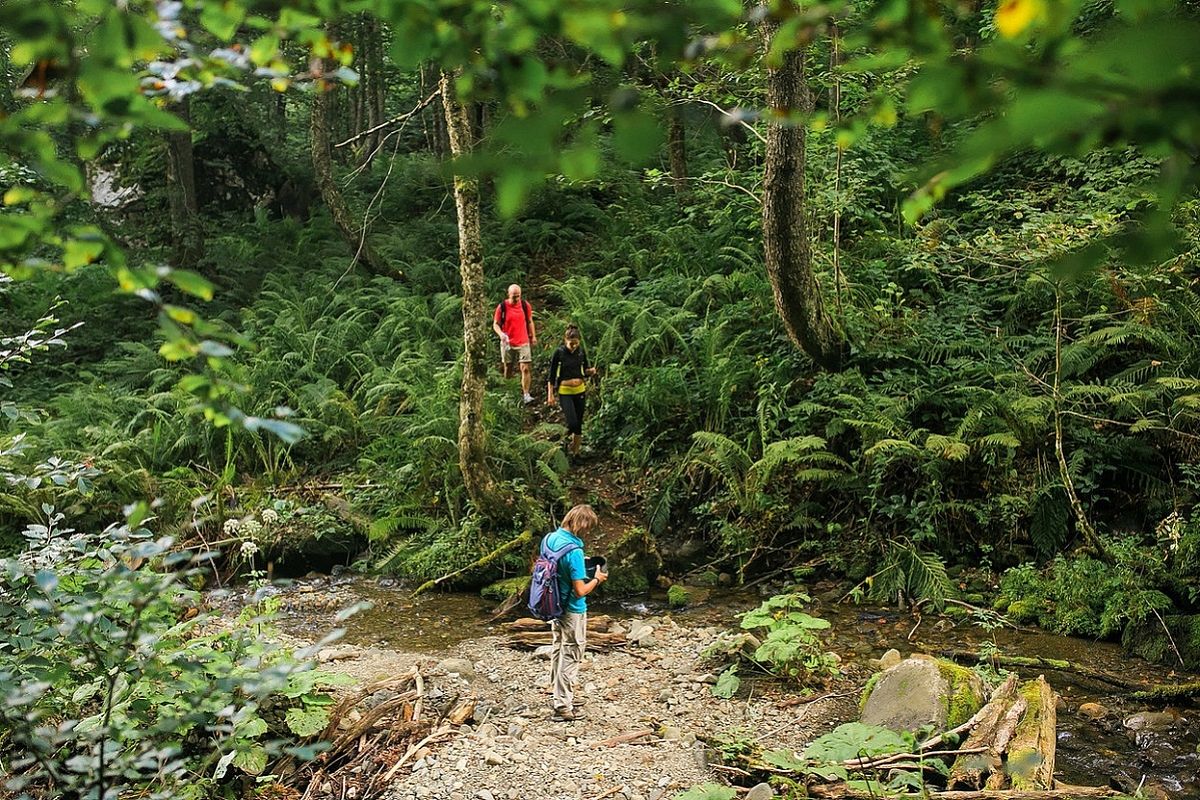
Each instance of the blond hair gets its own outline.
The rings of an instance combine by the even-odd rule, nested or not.
[[[566,513],[561,522],[561,527],[576,535],[586,533],[598,524],[598,518],[592,507],[587,504],[581,504],[573,507]]]

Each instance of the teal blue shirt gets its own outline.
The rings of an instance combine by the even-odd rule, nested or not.
[[[557,571],[560,593],[566,611],[577,613],[585,613],[587,609],[586,598],[578,596],[574,593],[573,580],[587,580],[583,541],[562,527],[547,535],[546,546],[548,550],[558,550],[571,543],[577,545],[578,549],[573,550],[561,558]]]

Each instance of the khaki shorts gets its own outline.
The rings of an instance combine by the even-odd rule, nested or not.
[[[528,343],[514,347],[501,342],[500,349],[501,364],[518,363],[531,363],[531,345]]]

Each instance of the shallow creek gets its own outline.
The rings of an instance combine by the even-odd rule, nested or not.
[[[1129,699],[1122,689],[1074,673],[1036,668],[1018,668],[1026,678],[1043,672],[1062,699],[1058,716],[1057,776],[1066,783],[1095,785],[1110,780],[1130,792],[1142,783],[1147,795],[1200,799],[1200,711],[1191,706],[1170,707]],[[364,600],[372,605],[341,623],[345,644],[405,651],[437,653],[463,641],[500,633],[499,623],[489,621],[494,604],[468,593],[430,593],[413,601],[408,590],[391,581],[344,576],[332,578],[314,577],[265,590],[283,600],[278,625],[286,633],[314,640],[335,627],[334,617],[339,608]],[[1124,654],[1117,644],[1054,635],[1037,630],[1005,628],[988,632],[966,620],[927,614],[921,620],[909,613],[881,606],[835,603],[836,591],[826,591],[810,610],[832,622],[827,646],[846,661],[864,665],[893,647],[902,653],[977,650],[983,642],[993,641],[1001,654],[1065,660],[1133,682],[1169,683],[1200,680]],[[669,612],[680,624],[736,626],[736,615],[757,605],[761,598],[745,591],[714,594],[702,606]],[[620,617],[650,616],[668,613],[664,598],[653,595],[635,602],[598,604],[597,611]],[[1106,713],[1097,720],[1078,714],[1084,703],[1099,704]],[[236,591],[222,605],[244,603],[249,590]]]

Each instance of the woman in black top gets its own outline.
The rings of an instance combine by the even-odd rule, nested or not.
[[[581,339],[578,327],[571,325],[566,330],[563,344],[556,349],[552,357],[547,386],[547,403],[552,406],[561,401],[568,431],[571,437],[569,453],[573,456],[578,456],[581,444],[582,426],[586,403],[586,376],[596,374],[596,369],[590,366],[586,355],[581,346]]]

